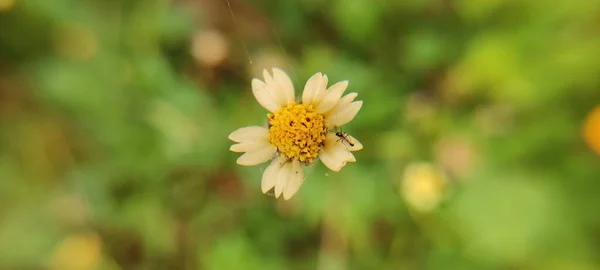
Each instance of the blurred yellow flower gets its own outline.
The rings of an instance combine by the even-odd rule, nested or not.
[[[5,11],[7,11],[13,8],[16,2],[16,0],[0,0],[0,12]]]
[[[439,169],[428,163],[411,163],[405,168],[404,175],[401,185],[401,194],[409,206],[420,212],[429,212],[433,210],[437,207],[443,196],[446,189],[446,179],[444,174]]]
[[[318,158],[332,171],[340,171],[347,163],[356,161],[351,151],[362,150],[362,144],[350,135],[335,132],[328,129],[339,127],[353,120],[362,106],[363,101],[354,101],[358,94],[352,93],[342,96],[348,86],[348,81],[341,81],[327,88],[328,77],[318,72],[308,80],[303,91],[301,102],[296,102],[293,84],[287,74],[280,69],[274,68],[271,75],[267,70],[263,71],[264,81],[253,79],[252,84],[253,93],[259,104],[272,113],[267,115],[268,127],[253,126],[240,128],[229,135],[229,139],[237,143],[229,149],[234,152],[246,152],[236,160],[239,165],[250,166],[261,164],[275,158],[263,173],[261,188],[264,194],[274,188],[274,195],[278,198],[282,193],[285,200],[292,197],[303,183],[303,171],[301,165],[309,165]]]
[[[583,127],[583,135],[585,140],[589,147],[595,151],[596,153],[600,154],[600,106],[595,107],[588,115],[585,120]]]
[[[57,270],[85,270],[94,269],[101,263],[101,240],[96,234],[90,233],[82,234],[71,235],[64,239],[53,251],[50,263],[51,267],[50,269]]]

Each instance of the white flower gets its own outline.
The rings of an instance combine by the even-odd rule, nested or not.
[[[240,128],[229,135],[229,139],[238,143],[229,147],[232,152],[246,152],[236,160],[239,165],[250,166],[257,165],[273,159],[263,174],[261,187],[263,194],[273,189],[277,199],[282,193],[285,200],[289,199],[296,193],[302,184],[304,178],[302,166],[310,164],[318,158],[332,171],[340,171],[347,163],[356,161],[351,151],[362,150],[362,144],[351,135],[337,133],[328,129],[339,127],[351,121],[362,107],[362,101],[354,101],[358,94],[352,93],[342,96],[348,85],[348,81],[341,81],[327,88],[328,77],[320,73],[313,75],[305,84],[301,102],[296,102],[293,84],[287,74],[280,69],[274,68],[271,75],[266,69],[263,73],[264,81],[252,79],[252,91],[259,104],[271,112],[267,117],[269,121],[268,128],[253,126]]]

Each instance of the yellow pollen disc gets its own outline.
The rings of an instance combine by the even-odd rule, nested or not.
[[[310,163],[314,161],[325,142],[327,131],[324,116],[318,113],[313,105],[298,104],[294,102],[281,108],[272,114],[268,114],[269,124],[269,137],[270,143],[276,146],[279,152],[288,158],[298,160],[304,163]]]

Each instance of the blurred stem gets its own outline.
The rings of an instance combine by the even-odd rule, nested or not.
[[[344,185],[342,181],[334,184],[336,187],[334,193],[329,199],[324,210],[324,215],[321,232],[321,244],[316,268],[319,270],[338,270],[347,269],[348,245],[348,238],[343,231],[343,220],[340,215],[343,215],[343,211],[345,210],[345,202],[343,194],[344,189]]]
[[[195,255],[193,243],[189,240],[194,239],[191,237],[190,224],[190,217],[186,215],[180,217],[178,226],[177,241],[178,244],[177,249],[177,261],[180,262],[179,269],[185,269],[187,270],[196,269],[194,259]]]

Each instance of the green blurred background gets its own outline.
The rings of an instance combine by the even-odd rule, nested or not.
[[[297,0],[207,0],[0,0],[0,269],[90,270],[95,269],[492,269],[600,269],[600,159],[582,133],[585,118],[600,101],[600,0],[549,1],[537,0]],[[234,163],[239,154],[230,152],[228,134],[241,126],[265,124],[265,112],[251,94],[250,80],[273,66],[283,68],[295,83],[297,96],[310,75],[324,71],[332,82],[349,79],[350,90],[365,102],[359,115],[343,129],[361,141],[365,149],[356,153],[356,161],[335,174],[318,162],[306,170],[304,186],[290,202],[261,194],[260,177],[266,166],[242,167]],[[587,128],[600,132],[600,119]]]

